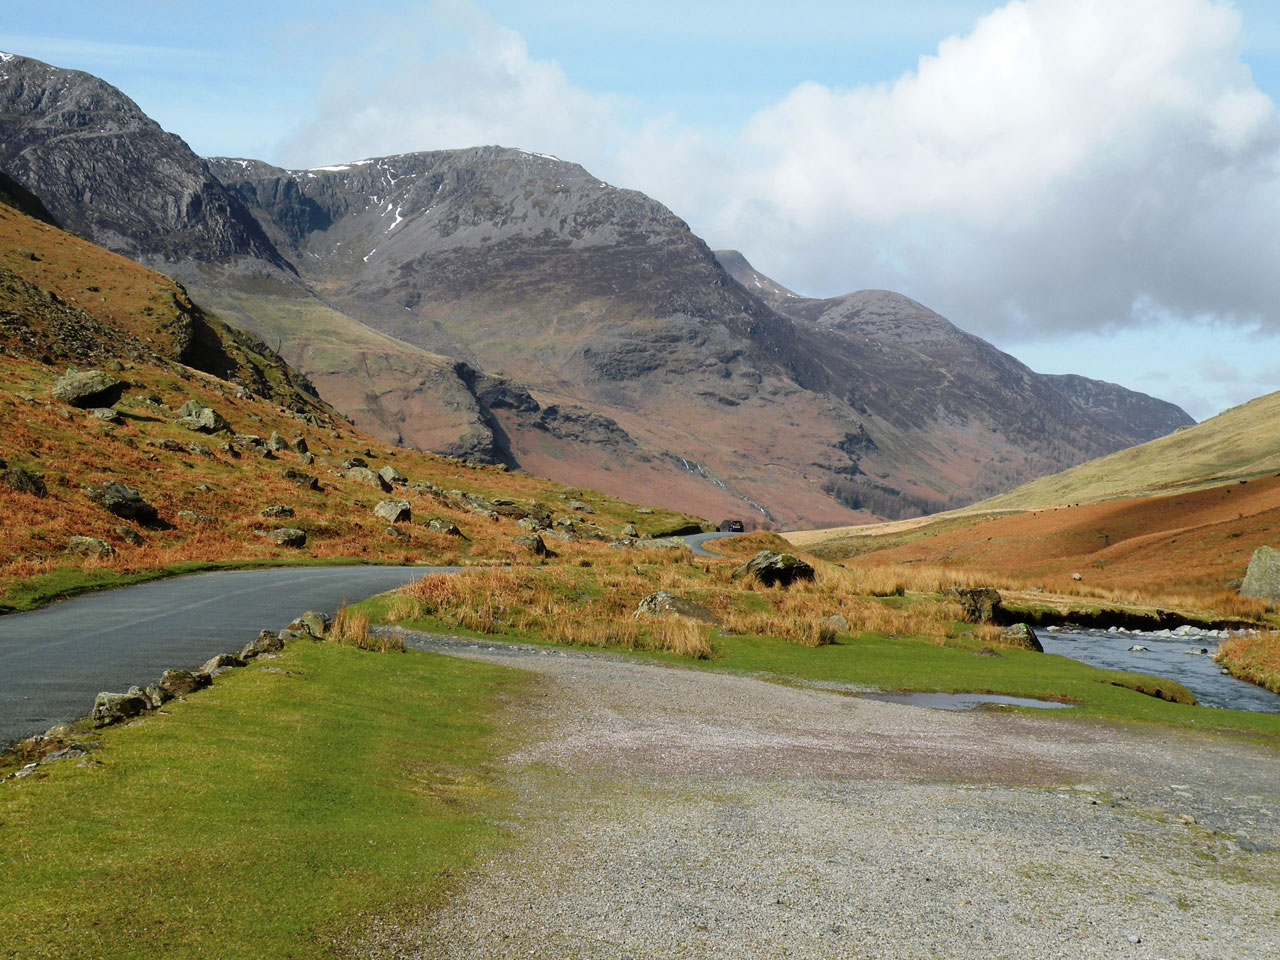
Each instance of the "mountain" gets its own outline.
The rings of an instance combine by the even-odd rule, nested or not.
[[[293,171],[246,159],[201,160],[143,116],[119,91],[83,75],[12,57],[0,66],[0,167],[44,202],[54,217],[109,247],[164,263],[203,304],[277,348],[358,424],[388,441],[445,450],[711,516],[743,516],[787,526],[916,514],[975,499],[1190,422],[1180,410],[1116,387],[1038,375],[907,298],[872,290],[829,301],[808,300],[755,273],[741,257],[717,256],[672,212],[648,196],[606,184],[576,164],[500,146],[409,154]],[[129,210],[127,193],[147,198],[140,211]]]

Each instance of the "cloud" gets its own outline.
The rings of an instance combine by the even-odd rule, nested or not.
[[[500,143],[571,158],[612,182],[644,190],[669,205],[714,246],[735,246],[786,286],[818,296],[874,285],[898,289],[927,303],[968,329],[1009,342],[1032,342],[1068,333],[1215,323],[1229,329],[1280,328],[1280,230],[1280,117],[1240,59],[1243,24],[1233,5],[1215,0],[1024,0],[995,9],[891,83],[840,88],[807,82],[758,110],[738,132],[714,137],[669,116],[645,116],[637,104],[583,90],[555,63],[533,57],[521,37],[464,2],[432,4],[414,21],[369,25],[352,58],[334,66],[314,119],[289,139],[282,153],[310,164],[412,150]]]

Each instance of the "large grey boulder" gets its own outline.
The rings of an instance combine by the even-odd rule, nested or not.
[[[120,398],[126,386],[125,383],[99,370],[92,370],[81,372],[69,371],[56,381],[51,392],[54,399],[74,407],[87,409],[113,406]]]
[[[155,523],[158,515],[156,509],[144,500],[139,492],[122,483],[110,481],[86,488],[86,492],[90,500],[100,505],[115,516],[145,524]]]
[[[230,429],[228,422],[214,410],[195,400],[189,400],[180,408],[175,424],[188,430],[206,433],[214,433]]]
[[[1242,596],[1272,601],[1280,600],[1280,551],[1267,546],[1261,546],[1256,549],[1251,558],[1243,581],[1239,590]]]
[[[393,466],[389,465],[384,465],[377,471],[382,480],[391,485],[407,485],[408,479],[403,473]]]
[[[91,714],[91,719],[94,727],[104,727],[138,716],[151,708],[148,700],[139,692],[125,693],[102,692],[98,694]]]
[[[944,595],[958,600],[962,608],[964,620],[977,623],[994,621],[1001,609],[1002,598],[998,591],[990,587],[975,587],[973,588],[949,588],[944,591]]]
[[[708,608],[697,602],[662,589],[643,598],[638,605],[633,617],[638,618],[645,615],[658,617],[681,616],[717,625],[721,623],[720,618]]]
[[[380,501],[372,510],[375,515],[389,523],[407,522],[411,520],[411,505],[409,501],[389,499]]]
[[[791,554],[774,552],[765,550],[759,552],[732,572],[734,578],[753,577],[766,586],[788,586],[800,580],[813,581],[815,574],[814,568],[806,562]]]
[[[366,467],[356,466],[345,470],[342,475],[348,479],[387,492],[391,491],[391,485],[375,472]]]

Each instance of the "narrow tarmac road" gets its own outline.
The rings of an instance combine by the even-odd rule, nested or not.
[[[53,724],[87,714],[98,692],[153,682],[165,668],[195,668],[215,654],[234,651],[265,628],[280,629],[293,617],[310,609],[333,613],[343,602],[353,602],[402,585],[429,573],[452,572],[458,567],[345,566],[214,572],[164,580],[77,597],[37,610],[0,617],[0,750],[20,738],[44,731]]]

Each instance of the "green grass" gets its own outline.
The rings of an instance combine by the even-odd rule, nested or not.
[[[394,916],[435,902],[483,846],[502,839],[491,818],[504,801],[486,771],[505,744],[491,722],[496,708],[530,683],[526,673],[422,653],[372,654],[333,644],[297,643],[270,665],[290,671],[288,676],[247,668],[219,677],[214,686],[136,725],[104,731],[101,767],[81,769],[71,760],[42,765],[41,776],[0,784],[0,956],[30,958],[309,958],[338,955],[371,916]]]

